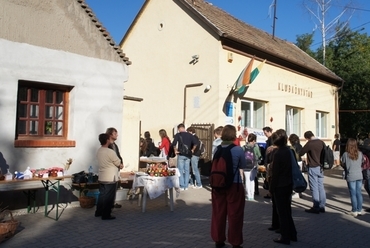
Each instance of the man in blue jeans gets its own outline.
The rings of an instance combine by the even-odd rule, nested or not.
[[[320,213],[325,213],[326,195],[323,183],[324,176],[321,164],[320,157],[321,159],[321,154],[325,146],[325,143],[319,139],[315,137],[311,130],[304,133],[304,138],[308,141],[299,153],[300,157],[307,153],[308,175],[309,184],[312,195],[313,207],[305,210],[305,212],[318,214]]]
[[[196,148],[196,141],[193,135],[187,132],[186,132],[184,124],[180,123],[177,127],[179,132],[175,136],[172,145],[174,148],[175,152],[178,156],[177,164],[180,174],[179,182],[180,186],[180,190],[188,190],[190,171],[189,173],[190,164],[190,160]]]
[[[193,154],[191,158],[191,165],[192,171],[194,175],[196,183],[194,182],[193,188],[198,189],[202,188],[202,183],[200,178],[200,174],[198,166],[199,158],[201,154],[200,147],[200,141],[198,137],[195,132],[195,128],[194,127],[190,127],[186,129],[188,133],[192,134],[196,141],[195,146],[196,144],[196,149],[195,149]]]

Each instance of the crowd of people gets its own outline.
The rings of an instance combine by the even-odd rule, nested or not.
[[[326,199],[322,154],[326,144],[314,135],[312,131],[306,131],[303,135],[306,141],[303,147],[297,134],[292,134],[288,136],[285,130],[279,129],[274,132],[270,127],[262,128],[267,139],[265,150],[262,154],[257,143],[257,137],[254,133],[243,132],[245,144],[241,146],[235,126],[229,125],[217,127],[214,131],[214,139],[212,145],[212,161],[219,161],[221,157],[234,173],[232,182],[228,188],[222,189],[212,189],[212,210],[211,235],[216,247],[224,247],[226,239],[226,225],[228,225],[227,240],[235,247],[240,247],[243,243],[243,225],[245,201],[254,201],[254,197],[258,192],[257,171],[262,164],[266,169],[264,187],[269,193],[266,197],[271,198],[272,204],[271,226],[267,229],[281,234],[272,241],[283,244],[288,244],[292,241],[297,241],[297,232],[292,216],[291,206],[293,190],[293,183],[292,168],[294,159],[300,166],[304,156],[307,167],[308,182],[312,197],[312,207],[304,212],[315,214],[325,213]],[[177,167],[180,173],[179,178],[180,190],[186,191],[191,186],[197,189],[203,188],[198,165],[201,142],[194,127],[186,128],[182,123],[177,126],[178,131],[175,135],[172,143],[164,129],[159,130],[160,141],[156,147],[148,131],[144,133],[144,138],[140,138],[139,156],[161,156],[168,157],[172,153],[177,156]],[[111,213],[112,208],[121,206],[114,202],[119,179],[119,172],[124,166],[118,147],[115,142],[119,134],[115,128],[108,128],[105,133],[100,134],[98,138],[101,145],[97,153],[97,158],[99,165],[99,189],[100,193],[96,209],[95,216],[107,220],[116,219]],[[335,134],[333,146],[335,165],[344,167],[344,178],[347,183],[352,209],[347,213],[355,217],[362,214],[362,184],[365,179],[365,189],[369,193],[369,177],[364,174],[362,167],[368,157],[361,152],[355,139],[348,139],[343,155],[340,158],[340,148],[339,135]]]
[[[280,237],[274,239],[273,242],[289,245],[291,241],[297,242],[297,231],[292,216],[291,204],[293,191],[292,158],[301,166],[303,156],[306,156],[306,162],[308,170],[308,182],[312,197],[312,207],[304,212],[315,214],[325,213],[326,199],[326,194],[324,186],[323,153],[326,144],[321,140],[315,137],[311,130],[304,133],[306,144],[302,147],[298,134],[292,134],[288,137],[286,131],[282,129],[273,132],[269,126],[262,129],[266,137],[266,148],[263,160],[263,164],[267,167],[266,181],[265,183],[272,201],[272,216],[271,225],[268,230],[280,233]],[[226,239],[226,219],[228,224],[227,240],[234,247],[240,247],[243,243],[243,223],[237,220],[243,219],[244,207],[244,201],[240,202],[241,196],[247,200],[253,200],[253,186],[252,182],[255,177],[259,159],[258,146],[255,146],[256,139],[254,134],[246,134],[246,143],[243,147],[235,146],[236,132],[235,127],[229,125],[224,127],[220,127],[215,130],[215,139],[213,149],[214,157],[218,159],[217,154],[228,154],[224,151],[228,147],[232,150],[230,164],[234,170],[240,169],[240,173],[236,173],[232,187],[222,190],[212,189],[212,212],[211,235],[217,247],[224,247]],[[355,139],[349,139],[346,145],[345,151],[340,159],[339,155],[340,143],[338,143],[339,135],[335,134],[333,145],[334,157],[337,165],[343,166],[344,172],[344,177],[347,182],[352,209],[347,213],[355,217],[362,214],[362,195],[361,191],[363,180],[365,180],[365,190],[370,194],[368,188],[370,183],[368,178],[363,173],[364,156],[359,149]],[[247,152],[256,147],[254,167],[251,169],[247,164],[248,157]]]

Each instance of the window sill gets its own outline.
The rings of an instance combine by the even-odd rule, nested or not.
[[[15,140],[14,143],[14,147],[31,147],[29,148],[36,147],[74,147],[76,146],[76,142],[73,140],[55,140],[45,139],[41,139],[39,140]]]

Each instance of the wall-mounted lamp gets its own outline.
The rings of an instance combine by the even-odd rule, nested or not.
[[[205,89],[204,88],[204,93],[206,93],[213,87],[211,85],[207,85]]]
[[[228,55],[228,62],[231,63],[233,62],[233,53],[229,52]]]
[[[198,63],[199,59],[199,55],[194,55],[193,54],[192,59],[189,63],[190,64],[196,65],[194,64]]]

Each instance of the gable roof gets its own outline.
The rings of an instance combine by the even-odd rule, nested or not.
[[[116,45],[113,39],[110,35],[106,28],[100,23],[98,19],[94,14],[91,8],[89,8],[89,7],[85,1],[86,0],[77,0],[81,7],[86,13],[99,31],[101,32],[102,36],[106,39],[109,44],[115,51],[122,61],[127,65],[131,65],[132,63],[126,55],[118,45]]]
[[[220,38],[223,43],[235,48],[248,47],[251,52],[256,56],[278,65],[283,65],[288,68],[323,80],[336,85],[341,85],[343,80],[334,73],[292,43],[272,36],[266,32],[256,28],[232,16],[226,12],[210,3],[203,0],[178,0],[178,2],[193,13],[216,33]]]

